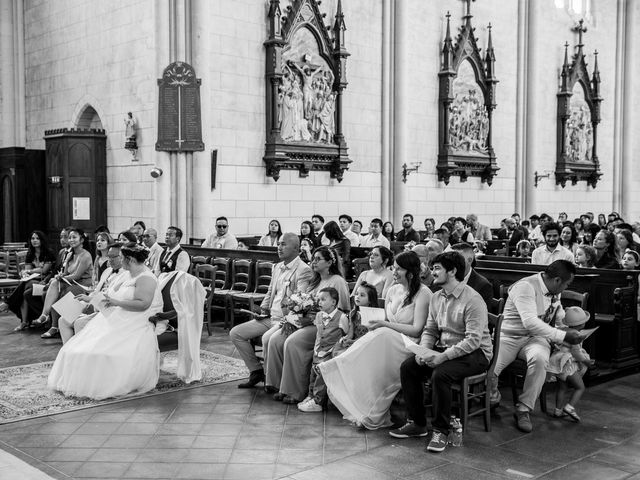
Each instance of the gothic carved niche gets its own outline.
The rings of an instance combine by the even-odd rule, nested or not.
[[[339,0],[333,26],[326,26],[319,10],[320,0],[293,0],[282,15],[280,0],[270,0],[269,19],[269,39],[265,42],[267,63],[266,68],[266,144],[264,160],[266,164],[266,174],[278,181],[281,169],[297,169],[301,177],[309,176],[309,170],[323,170],[331,172],[331,177],[341,181],[350,161],[347,154],[347,147],[342,131],[342,93],[346,86],[346,59],[349,55],[344,46],[345,27],[341,1]]]
[[[579,181],[585,180],[589,186],[595,187],[601,175],[597,151],[597,126],[600,121],[600,76],[597,64],[597,52],[594,53],[594,70],[590,79],[583,51],[582,36],[586,31],[582,19],[573,30],[578,32],[579,39],[576,52],[569,64],[568,43],[565,44],[565,53],[561,76],[561,85],[557,96],[558,102],[557,135],[556,183],[564,188],[569,179],[574,186]]]
[[[492,113],[495,108],[495,87],[498,82],[494,75],[495,59],[491,36],[491,24],[488,28],[488,43],[485,58],[481,56],[471,23],[470,0],[466,0],[466,13],[454,46],[450,31],[450,14],[447,12],[447,25],[442,54],[442,64],[439,74],[439,130],[438,179],[448,184],[452,175],[458,175],[463,183],[470,176],[480,176],[482,181],[490,185],[499,168],[496,164],[496,159],[492,144]]]

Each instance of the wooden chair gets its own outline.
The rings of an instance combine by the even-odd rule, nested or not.
[[[210,257],[200,256],[195,256],[191,257],[191,263],[189,271],[189,273],[197,277],[196,273],[196,269],[198,265],[205,264],[209,263]]]
[[[218,289],[212,294],[213,300],[211,301],[216,301],[218,305],[222,304],[225,312],[224,327],[228,329],[231,318],[229,300],[231,295],[239,293],[245,293],[249,291],[252,285],[253,277],[252,261],[244,259],[233,259],[231,263],[229,288]]]
[[[26,250],[20,250],[22,251],[18,251],[14,252],[16,269],[16,278],[20,278],[21,272],[25,269],[26,259],[28,251]]]
[[[213,294],[215,290],[215,280],[217,267],[206,263],[196,264],[195,275],[201,282],[207,293],[205,299],[205,317],[207,324],[207,331],[209,336],[211,336],[211,327],[212,323],[211,314],[211,302]]]
[[[0,252],[0,278],[9,278],[9,268],[10,256],[8,252]]]
[[[226,298],[224,295],[217,295],[218,292],[229,289],[231,284],[231,269],[232,263],[230,258],[222,257],[216,257],[211,262],[212,266],[216,267],[214,282],[215,292],[212,292],[211,296],[209,299],[208,311],[210,315],[215,311],[223,311],[225,316],[223,326],[227,329]]]
[[[464,430],[466,431],[468,419],[473,416],[479,415],[483,415],[485,431],[491,431],[490,393],[491,387],[490,383],[492,378],[500,347],[500,334],[503,316],[489,313],[488,320],[493,339],[493,357],[486,372],[464,378],[461,383],[452,385],[452,389],[457,395],[459,402],[461,420]],[[479,399],[482,406],[470,412],[470,403],[475,399]]]
[[[253,280],[254,287],[251,292],[234,293],[229,295],[231,322],[231,329],[235,324],[235,315],[242,307],[250,311],[255,311],[256,304],[260,304],[266,295],[270,284],[272,276],[273,262],[267,261],[258,261],[255,263],[254,282]]]

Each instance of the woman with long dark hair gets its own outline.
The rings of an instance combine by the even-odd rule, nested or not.
[[[414,342],[418,342],[425,324],[432,294],[431,290],[420,282],[420,259],[414,251],[400,253],[395,259],[393,271],[395,283],[387,292],[385,300],[385,320],[374,320],[368,323],[369,332],[357,341],[345,352],[339,356],[321,364],[319,367],[326,383],[331,401],[335,404],[347,420],[369,429],[375,429],[391,425],[389,410],[391,403],[400,389],[400,366],[405,359],[412,355],[404,345],[403,335],[411,338]]]
[[[93,269],[93,281],[94,285],[97,284],[102,274],[108,266],[108,261],[107,253],[110,245],[113,241],[109,233],[101,232],[95,235],[96,243],[96,251]]]
[[[276,219],[274,219],[269,222],[268,232],[265,235],[261,237],[259,241],[258,246],[270,246],[274,247],[277,246],[282,234],[280,222]]]
[[[91,255],[87,250],[89,243],[84,231],[79,228],[72,227],[69,232],[68,240],[71,251],[67,257],[62,271],[53,278],[46,293],[43,310],[39,318],[32,323],[36,325],[45,325],[51,321],[51,328],[40,337],[46,339],[55,337],[59,335],[58,323],[59,315],[51,309],[54,303],[69,292],[75,295],[87,291],[82,287],[90,287],[92,283],[93,263]]]
[[[336,252],[341,260],[340,265],[342,269],[342,275],[345,276],[349,270],[351,261],[350,256],[351,242],[346,238],[336,221],[330,221],[324,224],[323,228],[325,236],[330,242],[328,246]]]
[[[593,246],[595,249],[597,254],[597,258],[594,264],[596,268],[613,269],[620,269],[621,267],[617,259],[615,251],[616,247],[616,239],[613,233],[603,229],[598,232],[594,238],[593,242]]]
[[[389,221],[383,223],[382,230],[382,235],[390,241],[388,242],[395,241],[395,234],[394,225]]]
[[[268,342],[267,354],[265,359],[266,373],[265,387],[276,391],[274,399],[293,404],[300,402],[307,396],[310,372],[317,329],[313,323],[314,314],[305,319],[302,327],[287,336],[281,329],[273,333],[267,338],[263,337],[263,343]],[[339,297],[338,308],[344,312],[349,312],[350,306],[349,291],[347,283],[342,275],[339,265],[339,257],[333,249],[324,246],[316,249],[313,253],[311,267],[315,276],[311,281],[307,292],[315,296],[322,288],[333,287],[338,291]]]
[[[56,257],[53,252],[49,249],[47,239],[44,233],[39,230],[34,230],[29,237],[29,245],[27,255],[25,259],[25,269],[21,272],[23,279],[18,286],[7,299],[8,308],[17,315],[21,322],[13,331],[22,331],[26,329],[30,326],[32,320],[37,317],[37,312],[29,308],[29,304],[24,295],[31,295],[34,283],[47,282],[50,277],[53,267],[56,261]]]
[[[572,223],[570,222],[565,222],[562,228],[559,241],[560,245],[566,248],[574,254],[574,256],[578,245],[577,233]]]
[[[299,239],[300,241],[305,238],[310,239],[313,243],[314,247],[318,246],[317,236],[314,231],[313,225],[311,221],[306,220],[301,223]]]

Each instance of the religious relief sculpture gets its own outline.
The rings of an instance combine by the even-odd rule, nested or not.
[[[491,26],[488,27],[488,45],[484,59],[481,56],[471,23],[470,0],[466,0],[465,24],[461,27],[454,46],[450,31],[450,14],[447,12],[447,25],[442,54],[442,64],[439,74],[439,150],[437,167],[439,180],[448,184],[452,175],[458,175],[463,183],[470,176],[478,176],[490,186],[498,169],[492,143],[492,114],[495,107],[495,87],[498,82],[494,75],[495,59],[491,36]]]
[[[568,43],[565,44],[565,53],[561,76],[560,90],[558,94],[558,111],[556,177],[556,183],[564,188],[569,179],[574,186],[579,180],[586,180],[588,185],[595,187],[601,175],[597,153],[597,126],[600,121],[600,75],[597,64],[597,52],[594,53],[594,69],[590,79],[583,50],[582,36],[586,31],[582,19],[573,30],[578,33],[579,38],[576,52],[573,56],[573,61],[569,64]]]
[[[280,7],[280,0],[270,0],[269,21],[269,38],[265,43],[267,54],[267,139],[264,159],[267,169],[267,175],[277,180],[281,169],[297,169],[303,177],[308,176],[310,170],[329,170],[332,177],[340,181],[350,162],[347,155],[347,147],[342,131],[342,93],[347,84],[345,73],[346,59],[349,55],[344,46],[344,18],[339,0],[333,27],[325,26],[319,8],[320,2],[315,0],[293,0],[283,17]]]

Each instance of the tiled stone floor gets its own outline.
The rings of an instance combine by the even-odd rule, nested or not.
[[[387,430],[369,431],[356,429],[343,420],[336,410],[321,414],[301,414],[297,409],[274,401],[261,390],[238,390],[235,382],[172,393],[0,426],[0,449],[26,462],[23,471],[0,458],[0,476],[1,480],[35,478],[27,469],[29,464],[56,479],[131,478],[251,479],[284,478],[300,480],[376,479],[494,479],[498,478],[591,479],[640,479],[640,373],[589,388],[578,408],[584,420],[578,424],[546,417],[538,411],[533,417],[534,433],[522,434],[513,427],[512,410],[507,400],[494,419],[492,432],[484,432],[481,419],[472,419],[461,448],[451,447],[441,454],[426,453],[424,439],[397,440],[388,435]],[[5,344],[22,343],[21,356],[25,348],[41,349],[33,362],[55,357],[55,342],[45,346],[34,332],[19,336],[9,333],[14,320],[3,316],[0,320],[0,366],[14,365],[15,359],[7,357]],[[217,330],[213,337],[203,336],[203,347],[225,354],[235,354],[225,332]]]

